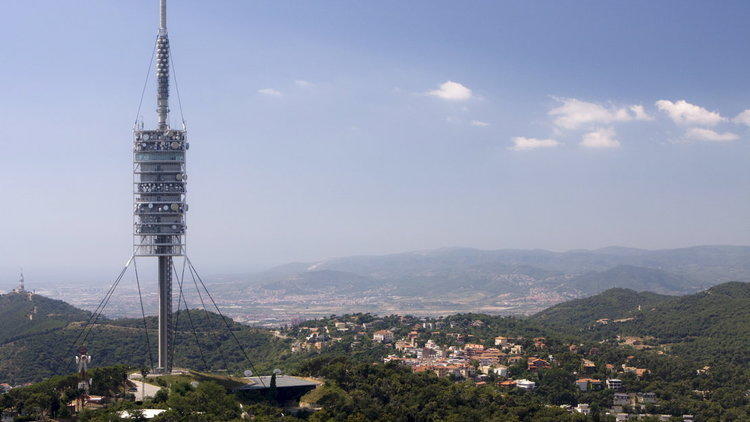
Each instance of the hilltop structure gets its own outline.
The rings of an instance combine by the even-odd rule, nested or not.
[[[199,351],[203,371],[210,371],[212,367],[204,354],[183,288],[186,274],[191,277],[200,305],[208,319],[207,300],[219,316],[227,333],[249,366],[254,369],[247,353],[186,253],[186,213],[188,209],[186,201],[186,153],[189,147],[184,119],[180,119],[182,127],[173,129],[169,117],[170,82],[176,82],[173,75],[170,81],[170,71],[173,67],[167,30],[167,0],[159,0],[159,26],[155,41],[154,51],[144,85],[144,89],[153,70],[156,78],[156,126],[147,130],[140,116],[140,104],[133,128],[133,231],[132,254],[94,310],[80,327],[67,353],[88,345],[97,326],[124,275],[132,268],[140,301],[144,347],[132,350],[134,353],[143,352],[148,360],[149,373],[157,375],[179,372],[174,366],[176,328],[179,324],[182,305]],[[157,360],[153,356],[137,262],[152,259],[156,260],[159,298]],[[173,279],[177,282],[173,296]],[[175,298],[177,303],[176,312],[173,306]],[[229,366],[224,358],[225,371]]]
[[[143,123],[137,124],[134,133],[133,177],[134,181],[134,226],[133,257],[156,257],[158,261],[159,316],[158,333],[158,371],[169,372],[172,368],[172,284],[174,268],[173,258],[185,255],[185,214],[187,210],[186,197],[186,164],[185,157],[188,146],[184,124],[182,129],[173,129],[169,122],[169,100],[170,52],[167,28],[166,0],[160,0],[160,21],[155,52],[157,88],[157,109],[158,123],[156,129],[144,130]]]
[[[21,269],[19,281],[19,284],[17,288],[13,290],[13,293],[26,293],[25,286],[25,282],[23,272],[23,270]]]

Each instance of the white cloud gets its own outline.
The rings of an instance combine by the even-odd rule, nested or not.
[[[472,96],[472,90],[458,82],[448,81],[440,85],[439,89],[426,92],[429,95],[448,100],[459,101],[464,101],[470,99]]]
[[[742,124],[749,126],[750,126],[750,109],[746,110],[745,110],[736,116],[733,120],[735,123]]]
[[[282,93],[280,91],[270,88],[263,88],[265,89],[260,89],[259,88],[258,93],[269,96],[273,96],[278,97],[282,96]]]
[[[639,120],[648,121],[654,120],[654,118],[646,112],[644,107],[641,105],[633,105],[629,107],[633,114],[635,120]]]
[[[689,103],[684,100],[679,100],[675,102],[667,100],[660,100],[655,102],[658,109],[666,113],[675,123],[682,124],[691,124],[712,126],[726,120],[726,119],[716,112],[713,112],[699,106]]]
[[[311,82],[304,80],[295,80],[294,82],[296,86],[306,88],[310,88],[315,86],[315,84]]]
[[[616,134],[613,128],[603,128],[584,134],[580,145],[589,148],[620,148],[620,142],[615,138]]]
[[[512,139],[514,146],[508,148],[515,151],[520,151],[531,150],[540,148],[544,148],[555,147],[559,145],[558,141],[551,139],[541,139],[521,137],[515,137]]]
[[[558,98],[562,105],[549,111],[548,114],[552,116],[557,116],[554,122],[559,127],[566,129],[575,129],[588,124],[607,124],[615,122],[621,122],[633,120],[649,120],[651,117],[646,114],[645,109],[639,105],[630,106],[630,110],[634,113],[631,114],[627,108],[605,107],[599,104],[584,101],[573,98]]]
[[[473,120],[469,123],[473,126],[480,127],[486,127],[491,125],[489,123],[477,120]]]
[[[739,137],[738,135],[730,132],[719,133],[709,129],[699,128],[690,128],[686,133],[686,138],[694,140],[716,142],[728,142],[737,140]]]

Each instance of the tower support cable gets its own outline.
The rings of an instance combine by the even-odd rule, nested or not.
[[[71,344],[65,355],[72,353],[81,337],[87,329],[92,330],[94,325],[103,311],[111,296],[114,292],[120,281],[132,262],[134,258],[131,256],[128,260],[125,265],[111,285],[97,306],[94,312],[90,315],[88,320],[84,323],[75,339]],[[60,364],[70,363],[62,355],[58,360]],[[81,343],[83,343],[88,336],[87,334]]]
[[[203,309],[205,318],[206,324],[207,329],[212,329],[211,324],[211,319],[203,298],[203,295],[198,285],[195,275],[192,271],[190,271],[191,277]],[[225,369],[228,373],[229,369],[229,364],[227,359],[225,355],[221,349],[218,349],[219,354],[224,364]],[[218,328],[221,329],[221,327]]]
[[[117,287],[122,279],[122,276],[121,276],[110,293],[101,309],[92,323],[88,331],[84,336],[84,337],[81,341],[82,344],[84,344],[92,332],[94,327],[98,321],[98,320],[103,314],[103,313],[111,299]]]
[[[197,347],[198,347],[200,356],[204,366],[204,370],[211,370],[207,362],[194,325],[188,304],[187,304],[185,295],[183,293],[183,288],[184,272],[182,278],[179,277],[175,268],[175,275],[178,281],[178,287],[180,291],[179,295],[177,316],[179,316],[181,303],[180,302],[180,298],[185,306],[185,311],[187,315],[189,323],[195,339]],[[176,345],[177,321],[174,328],[175,334],[175,343]],[[173,348],[172,352],[174,355],[175,348]]]
[[[156,55],[158,35],[154,42],[154,46],[149,64],[148,69],[142,90],[137,110],[136,117],[134,123],[134,127],[137,126],[140,115],[140,110],[141,110],[144,97],[153,64],[155,53]]]
[[[154,368],[152,352],[148,332],[148,328],[142,296],[137,266],[137,262],[134,258],[133,265],[137,288],[139,296],[140,307],[142,312],[143,325],[146,348],[150,368]]]
[[[235,341],[238,347],[247,361],[254,373],[258,374],[257,373],[252,362],[244,348],[234,332],[232,330],[230,325],[226,318],[221,311],[210,293],[207,288],[205,284],[190,260],[186,255],[185,257],[189,266],[189,270],[193,271],[213,305],[216,310],[219,314],[224,322],[228,331],[232,337]],[[258,379],[265,389],[266,385],[258,375]]]
[[[179,277],[175,268],[175,277],[177,278],[179,287],[178,298],[177,305],[178,303],[178,308],[172,328],[172,336],[174,344],[177,344],[177,337],[178,333],[177,329],[179,322],[180,312],[179,312],[183,297],[182,280],[184,280],[184,274],[186,263],[187,262],[183,259],[182,277]],[[175,351],[172,347],[170,359],[173,360]]]
[[[176,73],[176,69],[174,63],[173,57],[173,53],[168,57],[171,65],[172,75],[174,81],[176,94],[177,94],[178,106],[180,112],[180,116],[183,129],[186,129],[186,122],[184,118],[183,110],[181,100],[179,88]]]

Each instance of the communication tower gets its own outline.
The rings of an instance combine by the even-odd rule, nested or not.
[[[87,354],[87,349],[84,347],[79,348],[78,353],[75,358],[79,379],[77,387],[81,391],[81,395],[76,399],[76,411],[82,411],[88,398],[92,379],[88,377],[87,371],[88,367],[91,362],[91,356]]]
[[[24,293],[25,291],[25,282],[23,273],[23,269],[21,269],[20,272],[19,284],[17,288],[14,291],[14,293]]]
[[[173,258],[185,255],[186,210],[186,153],[188,146],[185,127],[173,129],[168,121],[169,109],[170,52],[166,14],[166,0],[160,0],[160,23],[156,41],[155,62],[157,86],[157,110],[158,123],[155,129],[144,129],[142,124],[137,124],[134,131],[133,168],[134,226],[133,257],[155,257],[158,262],[159,311],[158,320],[158,364],[156,369],[161,372],[170,372],[172,368],[172,302]]]
[[[229,334],[248,363],[253,366],[244,347],[237,337],[187,255],[186,246],[186,215],[188,208],[186,201],[187,175],[186,171],[187,133],[183,120],[180,128],[173,128],[169,122],[170,70],[174,66],[170,56],[170,43],[167,30],[167,0],[160,0],[159,26],[149,72],[146,78],[146,84],[154,67],[157,85],[156,94],[156,111],[157,121],[154,129],[146,129],[138,114],[133,130],[133,252],[92,314],[83,326],[70,346],[71,353],[76,346],[85,347],[107,306],[128,269],[132,266],[139,295],[146,354],[152,373],[159,374],[171,373],[173,366],[175,328],[176,324],[173,320],[173,280],[177,281],[177,323],[181,305],[189,309],[183,287],[186,269],[188,270],[207,318],[208,312],[202,292],[222,319]],[[153,361],[149,336],[149,325],[146,317],[137,266],[137,259],[156,260],[159,297],[158,330],[158,361]],[[86,379],[85,372],[91,360],[83,348],[77,358],[82,381]],[[189,312],[187,316],[205,369],[211,369],[204,357],[202,347]],[[175,260],[181,260],[182,268],[178,273],[175,267]],[[175,89],[177,94],[179,103],[179,89]]]

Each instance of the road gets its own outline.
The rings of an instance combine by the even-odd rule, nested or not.
[[[135,386],[137,391],[132,393],[135,395],[136,400],[143,400],[146,398],[153,398],[155,395],[161,388],[160,386],[147,383],[143,383],[140,379],[140,375],[134,376],[136,374],[130,374],[129,379]]]

